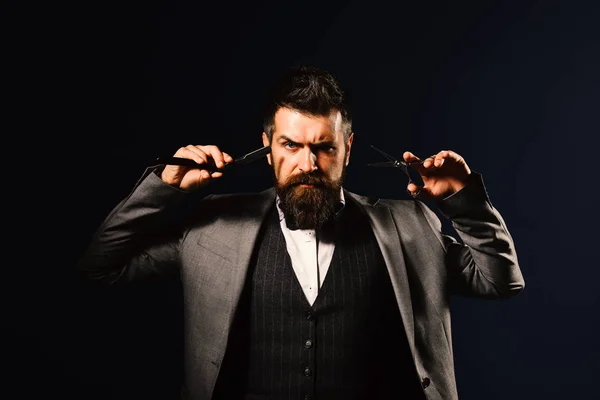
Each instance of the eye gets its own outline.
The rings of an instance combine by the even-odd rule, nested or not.
[[[292,149],[297,147],[297,144],[289,141],[283,144],[284,147],[288,149]]]
[[[321,151],[328,152],[335,152],[336,148],[334,145],[319,145],[317,149]]]

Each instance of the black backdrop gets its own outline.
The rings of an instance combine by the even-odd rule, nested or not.
[[[597,200],[596,151],[600,97],[600,6],[591,1],[455,1],[401,2],[283,1],[202,3],[171,0],[140,2],[91,2],[47,4],[37,9],[23,5],[15,25],[8,25],[6,61],[12,61],[10,105],[4,112],[18,123],[5,125],[6,153],[21,157],[5,166],[6,222],[11,222],[4,274],[6,352],[3,358],[9,371],[7,391],[23,399],[46,397],[89,399],[165,399],[175,392],[180,365],[178,291],[176,283],[107,292],[89,289],[76,280],[73,265],[103,217],[131,188],[144,169],[159,155],[169,154],[186,144],[217,144],[235,157],[262,146],[260,112],[265,88],[285,66],[310,62],[330,69],[351,88],[355,105],[355,141],[346,187],[357,192],[397,198],[404,197],[405,178],[397,171],[371,171],[364,164],[379,158],[369,147],[371,143],[399,157],[405,149],[424,156],[446,148],[463,154],[471,168],[483,174],[492,202],[503,214],[516,243],[527,288],[519,296],[504,303],[454,298],[453,331],[458,388],[462,400],[594,398],[599,367],[598,321]],[[271,184],[266,163],[258,162],[225,178],[214,191],[257,191]]]

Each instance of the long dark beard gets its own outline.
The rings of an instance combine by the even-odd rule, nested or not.
[[[330,181],[317,170],[311,173],[294,175],[289,177],[287,181],[283,183],[279,183],[275,179],[275,186],[276,192],[280,199],[280,207],[284,214],[287,226],[292,229],[296,228],[301,229],[316,229],[321,228],[324,224],[333,219],[340,205],[340,191],[345,171],[345,167],[341,177],[338,181]],[[314,187],[302,187],[301,184],[309,184]]]

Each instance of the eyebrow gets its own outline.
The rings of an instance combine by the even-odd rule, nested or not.
[[[330,145],[335,146],[336,142],[333,140],[327,140],[320,142],[316,143],[312,143],[309,145],[317,146]],[[278,142],[287,141],[285,142],[290,142],[295,144],[299,144],[300,143],[284,135],[281,135],[277,140]]]

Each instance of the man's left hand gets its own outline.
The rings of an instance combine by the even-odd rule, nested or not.
[[[408,167],[413,168],[418,171],[423,181],[423,186],[420,187],[413,183],[409,183],[407,189],[412,196],[422,199],[440,200],[449,196],[459,191],[465,186],[471,171],[462,156],[451,150],[444,150],[427,158],[420,163],[421,159],[407,150],[403,155],[403,159],[408,163],[415,163]]]

